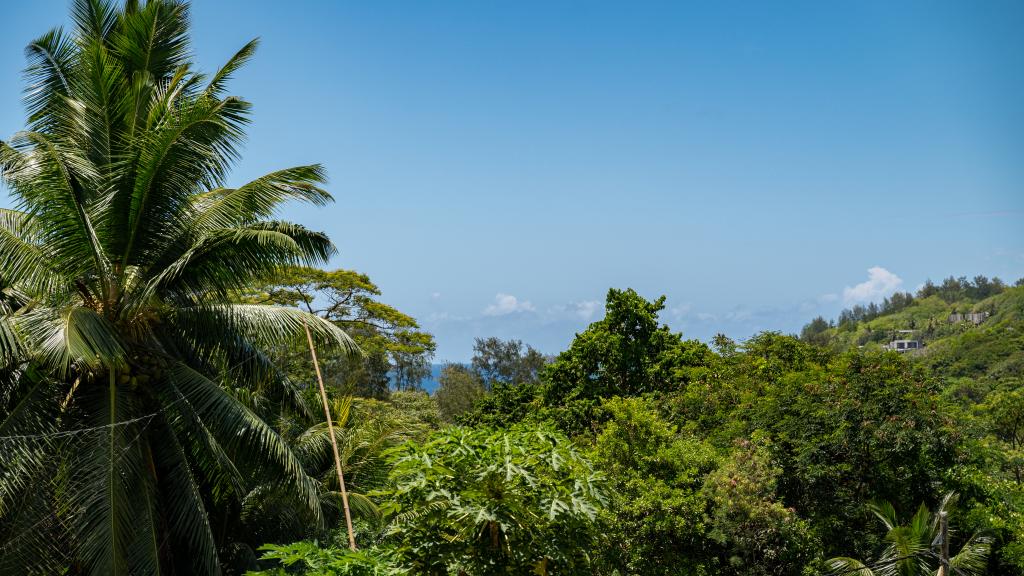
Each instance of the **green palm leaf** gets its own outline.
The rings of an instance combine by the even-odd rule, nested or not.
[[[249,472],[259,477],[275,472],[284,474],[279,481],[287,485],[299,496],[315,519],[320,522],[320,515],[316,485],[305,473],[300,462],[276,432],[254,413],[233,399],[225,390],[196,371],[180,363],[171,368],[170,382],[208,427],[210,431],[227,452],[244,457],[252,468]]]
[[[887,502],[872,502],[867,508],[880,520],[887,530],[884,539],[886,547],[874,563],[866,563],[847,557],[830,558],[825,564],[837,575],[854,574],[858,576],[930,576],[937,571],[939,556],[935,548],[939,542],[939,520],[943,512],[949,514],[956,505],[957,495],[951,492],[945,495],[934,513],[922,504],[907,524],[900,523],[893,505]],[[986,537],[974,535],[965,542],[958,553],[949,560],[955,574],[978,575],[985,573],[991,540]]]
[[[0,470],[0,565],[49,574],[72,570],[90,574],[220,573],[219,549],[231,547],[233,534],[211,530],[211,515],[223,521],[238,516],[252,487],[266,486],[291,506],[267,508],[285,524],[293,517],[314,528],[323,525],[322,499],[328,492],[308,471],[293,449],[247,402],[270,402],[300,416],[309,412],[297,387],[268,359],[267,350],[303,341],[307,325],[318,345],[348,354],[358,352],[352,340],[337,326],[293,309],[233,305],[228,296],[292,264],[323,264],[335,251],[326,235],[272,219],[283,202],[296,200],[322,206],[331,200],[322,168],[314,164],[279,170],[237,188],[224,182],[239,153],[251,107],[244,99],[226,95],[228,82],[255,53],[256,40],[245,45],[209,78],[193,70],[187,2],[176,0],[127,1],[72,0],[70,34],[55,28],[27,47],[26,130],[0,143],[0,177],[12,194],[15,208],[0,210],[0,384],[0,447],[5,457]]]

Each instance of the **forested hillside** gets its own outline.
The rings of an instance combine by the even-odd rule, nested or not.
[[[861,347],[867,350],[880,349],[891,340],[898,338],[920,340],[924,349],[909,352],[914,359],[935,369],[937,375],[947,378],[967,377],[994,380],[1024,373],[1024,285],[1007,286],[998,279],[990,280],[981,275],[972,280],[948,277],[941,286],[928,283],[915,294],[898,293],[879,304],[860,306],[842,312],[837,320],[830,322],[820,317],[805,326],[801,333],[801,340],[840,351]]]

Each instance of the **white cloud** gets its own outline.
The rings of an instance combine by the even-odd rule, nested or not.
[[[744,322],[752,319],[754,315],[753,311],[743,308],[737,308],[725,314],[725,319],[730,322]]]
[[[843,291],[843,300],[845,304],[849,304],[876,301],[881,298],[889,296],[902,285],[902,279],[884,268],[877,266],[868,269],[868,280],[852,287],[846,287]]]
[[[595,300],[588,300],[586,301],[570,303],[570,307],[577,316],[584,320],[588,321],[592,319],[602,307],[602,302]]]
[[[431,294],[431,298],[434,300],[438,300],[441,298],[442,294],[439,292],[432,292]]]
[[[486,316],[500,316],[518,312],[531,312],[536,309],[531,302],[525,300],[521,301],[514,295],[499,293],[495,297],[495,303],[486,307],[482,313]]]
[[[472,319],[472,317],[468,316],[452,314],[446,311],[436,311],[429,314],[425,317],[425,321],[429,323],[460,322],[468,321]]]
[[[571,301],[565,304],[560,304],[551,306],[544,310],[541,316],[547,321],[561,321],[573,318],[585,321],[591,321],[603,311],[604,307],[603,302],[599,300],[585,300],[581,301]]]
[[[686,316],[692,311],[692,306],[689,302],[681,305],[676,306],[670,309],[670,314],[677,319],[682,318]]]

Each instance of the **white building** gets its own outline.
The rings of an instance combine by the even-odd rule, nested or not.
[[[883,346],[884,349],[897,351],[898,352],[906,352],[911,350],[915,350],[923,348],[923,344],[917,340],[908,340],[902,339],[900,340],[894,340]]]

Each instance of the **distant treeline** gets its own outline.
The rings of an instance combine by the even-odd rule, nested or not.
[[[941,284],[936,284],[929,279],[915,294],[908,292],[897,292],[880,303],[872,302],[866,305],[856,305],[851,308],[843,309],[836,320],[827,320],[821,316],[816,317],[801,329],[801,339],[805,341],[815,341],[817,336],[829,328],[852,329],[862,322],[867,322],[884,315],[896,313],[912,305],[916,300],[937,296],[948,303],[953,303],[968,300],[973,302],[982,300],[1000,293],[1009,286],[997,276],[990,279],[983,275],[978,275],[969,280],[966,276],[956,277],[950,276],[943,280]],[[1016,281],[1015,286],[1024,285],[1024,277]]]

